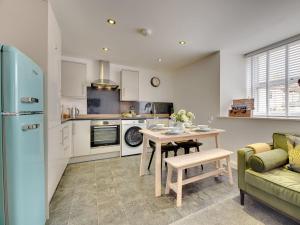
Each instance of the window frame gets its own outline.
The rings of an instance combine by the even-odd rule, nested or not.
[[[254,98],[258,106],[259,102],[259,98],[258,89],[265,89],[266,91],[265,104],[262,106],[265,107],[264,112],[260,112],[255,109],[253,115],[255,117],[284,117],[288,118],[292,117],[300,118],[300,110],[293,112],[291,111],[290,92],[291,94],[290,88],[296,84],[300,79],[300,68],[299,73],[295,76],[290,77],[290,66],[291,68],[295,65],[289,63],[290,58],[296,54],[295,60],[300,59],[300,51],[296,53],[290,51],[291,46],[296,46],[296,51],[298,47],[298,44],[300,49],[300,39],[280,45],[273,46],[273,48],[263,49],[265,51],[259,50],[255,53],[250,53],[245,55],[246,59],[246,77],[246,91],[247,95],[251,94],[251,98]],[[274,62],[279,65],[283,62],[284,64],[284,77],[280,78],[281,79],[270,80],[270,53],[280,51],[281,48],[284,52],[283,59],[284,60],[278,63],[276,58]],[[281,114],[279,109],[277,114],[276,112],[270,113],[270,90],[272,87],[276,87],[280,88],[280,86],[284,86],[284,99],[282,102],[284,110]],[[260,56],[264,57],[264,54],[266,58],[264,63],[266,67],[265,81],[261,82],[259,80],[259,66],[255,65],[255,63],[259,64]],[[300,67],[300,61],[295,64]],[[281,54],[279,52],[276,54]],[[300,103],[299,106],[294,107],[300,107]],[[258,60],[255,62],[253,61]]]

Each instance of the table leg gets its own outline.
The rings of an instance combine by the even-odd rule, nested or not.
[[[178,169],[177,187],[177,207],[180,207],[182,204],[182,171],[183,171],[182,169]]]
[[[218,135],[215,135],[215,142],[216,148],[219,148],[218,137]]]
[[[147,151],[148,139],[145,134],[144,136],[143,134],[143,150],[141,155],[140,168],[140,176],[146,175],[145,174],[145,164],[147,156]]]
[[[160,142],[156,142],[155,161],[155,196],[157,197],[161,196],[161,169],[162,171],[161,164],[161,144]]]
[[[227,168],[229,179],[230,184],[233,185],[233,179],[231,167],[230,157],[229,155],[226,159],[227,164]]]
[[[215,135],[215,142],[216,148],[219,148],[218,135]],[[216,160],[216,168],[219,169],[221,167],[221,163],[219,159],[217,162]]]
[[[169,194],[170,190],[170,186],[172,178],[172,175],[173,169],[171,165],[168,165],[168,169],[167,178],[166,185],[165,194]]]

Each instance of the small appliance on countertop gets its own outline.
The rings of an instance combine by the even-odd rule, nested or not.
[[[74,119],[78,116],[79,116],[80,112],[78,108],[76,107],[72,107],[70,110],[70,116],[73,120]]]
[[[0,44],[0,128],[1,126],[0,136],[0,224],[13,225],[40,225],[45,224],[46,220],[45,211],[46,213],[45,173],[44,150],[44,117],[43,112],[44,108],[43,93],[43,72],[33,61],[17,49],[13,47]]]
[[[121,156],[126,156],[138,154],[142,153],[143,147],[142,142],[143,144],[143,137],[142,133],[138,132],[142,129],[144,129],[147,127],[147,123],[145,119],[135,119],[133,120],[122,120],[122,131],[121,135],[122,141],[121,152]]]

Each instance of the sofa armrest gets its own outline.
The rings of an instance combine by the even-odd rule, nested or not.
[[[240,189],[245,191],[246,186],[245,181],[245,171],[249,168],[248,161],[250,157],[250,156],[254,154],[254,150],[250,148],[246,147],[246,148],[239,149],[237,153],[238,165],[238,186]]]

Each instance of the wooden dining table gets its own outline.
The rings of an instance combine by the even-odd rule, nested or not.
[[[174,142],[193,140],[197,140],[207,138],[214,138],[216,148],[219,148],[219,144],[218,139],[219,134],[225,132],[225,130],[219,129],[213,129],[209,131],[202,132],[196,131],[191,130],[193,129],[185,129],[185,132],[181,134],[171,135],[164,133],[167,131],[160,131],[147,129],[143,129],[139,131],[143,134],[143,151],[141,155],[140,168],[140,176],[145,175],[145,166],[147,158],[147,152],[149,139],[150,140],[156,143],[155,158],[155,196],[157,197],[161,196],[161,157],[161,145],[165,143]],[[216,167],[220,167],[220,162],[216,163]]]

